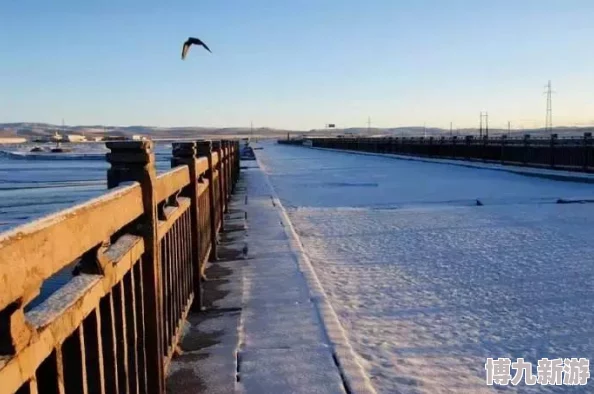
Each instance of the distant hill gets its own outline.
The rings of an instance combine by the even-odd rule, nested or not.
[[[83,134],[89,137],[105,135],[116,136],[123,136],[142,135],[153,138],[187,138],[213,136],[256,136],[260,138],[273,138],[286,137],[287,133],[294,137],[302,135],[313,136],[330,136],[351,134],[357,136],[434,136],[450,135],[449,130],[439,128],[416,126],[388,128],[372,128],[368,129],[364,127],[336,129],[314,129],[306,131],[263,128],[232,127],[220,128],[196,127],[158,127],[137,125],[129,126],[80,125],[72,126],[62,126],[44,123],[36,123],[21,122],[17,123],[0,123],[0,137],[16,137],[31,138],[52,135],[57,132],[62,134]],[[594,127],[556,127],[553,131],[561,136],[579,136],[586,132],[594,132]],[[537,136],[548,134],[544,128],[512,130],[511,134],[515,136],[529,134]],[[479,135],[479,130],[474,128],[454,130],[454,135]],[[507,133],[506,129],[490,129],[489,134],[493,136]]]
[[[417,126],[409,127],[383,128],[352,128],[319,130],[311,130],[306,134],[311,136],[334,135],[375,136],[406,137],[417,136],[431,136],[438,137],[451,135],[449,129],[436,128]],[[559,137],[576,136],[581,136],[586,132],[592,132],[594,135],[594,127],[567,127],[561,126],[554,128],[553,132],[558,134]],[[550,134],[545,128],[534,128],[532,129],[512,129],[509,134],[516,137],[528,134],[535,136],[546,136]],[[466,129],[453,130],[452,135],[457,135],[461,136],[470,135],[479,135],[479,128],[464,128]],[[508,129],[489,129],[489,136],[496,136],[508,134]]]
[[[263,137],[269,136],[271,137],[286,136],[287,132],[296,133],[291,131],[266,128],[253,128],[255,129],[236,127],[219,128],[197,127],[157,127],[136,125],[119,127],[119,126],[86,125],[64,126],[42,123],[33,123],[22,122],[18,123],[0,123],[0,137],[18,137],[31,138],[45,136],[50,136],[56,133],[65,134],[83,134],[87,136],[99,136],[103,135],[118,136],[123,136],[142,135],[153,138],[187,138],[218,135],[225,136],[251,135]]]

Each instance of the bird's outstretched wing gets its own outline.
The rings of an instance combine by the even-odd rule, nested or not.
[[[184,60],[190,47],[191,43],[188,41],[186,41],[183,45],[181,58]]]
[[[203,41],[199,39],[194,37],[190,37],[187,42],[190,42],[191,44],[203,46],[205,49],[212,53],[210,49],[208,47]]]

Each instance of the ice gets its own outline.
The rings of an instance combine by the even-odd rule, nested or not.
[[[586,184],[527,177],[510,173],[423,162],[406,161],[266,144],[258,155],[290,217],[291,221],[355,351],[366,360],[365,368],[378,392],[427,393],[452,392],[473,393],[501,391],[486,386],[484,365],[486,357],[523,357],[535,365],[539,358],[579,357],[594,358],[594,309],[590,305],[594,296],[592,256],[593,252],[594,204],[557,204],[557,199],[579,197],[585,199],[594,198],[594,186]],[[557,392],[568,387],[522,386],[502,390],[514,392]],[[570,392],[591,392],[591,384],[585,387],[574,387]],[[485,205],[477,207],[476,198]]]

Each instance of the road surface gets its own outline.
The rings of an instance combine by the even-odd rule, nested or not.
[[[584,357],[594,360],[594,242],[594,204],[556,204],[558,198],[594,198],[594,185],[548,180],[495,171],[269,144],[264,144],[258,156],[291,220],[343,326],[354,349],[364,360],[364,366],[375,388],[382,393],[497,392],[485,383],[485,358],[508,357],[514,361],[521,356],[533,364],[533,374],[540,358]],[[560,392],[570,387],[520,385],[504,387],[505,392]],[[584,387],[573,387],[571,392],[587,392],[594,389],[591,383]]]

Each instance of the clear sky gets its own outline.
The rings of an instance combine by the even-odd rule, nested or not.
[[[448,127],[451,120],[456,127],[476,126],[481,110],[488,110],[491,128],[506,125],[509,119],[515,127],[543,126],[545,114],[544,86],[550,78],[556,93],[553,97],[554,124],[594,124],[594,0],[213,0],[88,0],[0,0],[0,122],[29,121],[75,124],[186,126],[249,126],[251,120],[257,126],[301,129],[320,128],[327,123],[336,123],[338,127],[365,126],[369,115],[377,127],[420,125]],[[200,37],[211,47],[213,55],[194,46],[185,62],[180,59],[181,45],[188,36]]]

